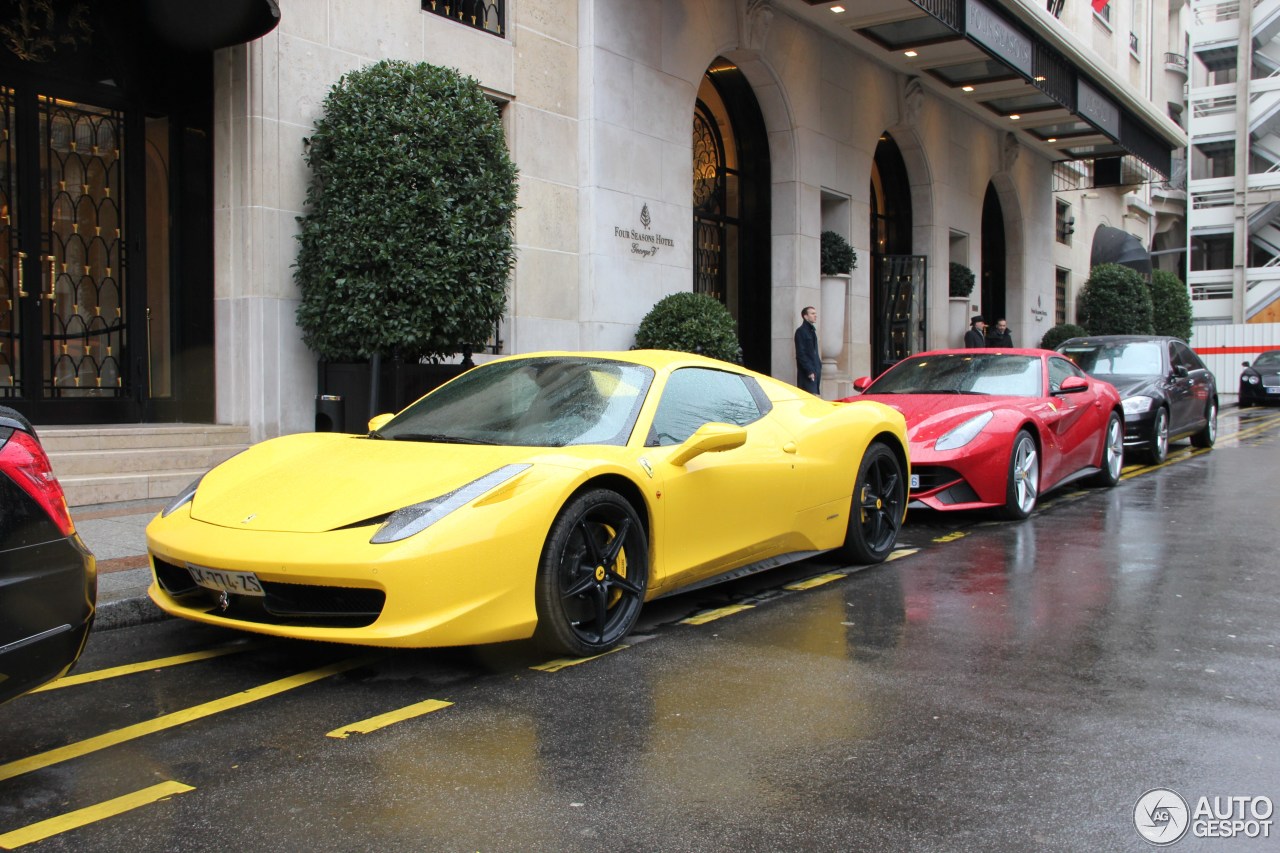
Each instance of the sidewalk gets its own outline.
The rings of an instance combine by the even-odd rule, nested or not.
[[[145,526],[167,502],[134,501],[77,507],[70,510],[77,531],[97,560],[98,594],[95,630],[125,627],[163,619],[164,615],[145,594],[151,578],[145,540]]]

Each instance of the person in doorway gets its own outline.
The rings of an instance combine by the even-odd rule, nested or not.
[[[993,328],[988,331],[986,342],[986,346],[996,348],[1012,348],[1014,345],[1005,318],[998,319]]]
[[[986,324],[983,315],[974,315],[971,319],[971,326],[969,331],[964,335],[964,348],[981,348],[987,346],[985,334]]]
[[[795,353],[797,368],[797,386],[803,390],[819,395],[821,367],[816,328],[817,310],[812,306],[806,306],[801,313],[802,322],[795,332]]]

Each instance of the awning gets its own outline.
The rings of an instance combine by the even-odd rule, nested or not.
[[[276,0],[145,0],[145,10],[149,25],[159,39],[172,47],[189,51],[210,51],[254,40],[268,33],[279,24],[280,10]]]
[[[1127,266],[1147,276],[1152,274],[1151,256],[1138,237],[1115,227],[1100,225],[1095,232],[1091,251],[1090,266],[1095,267],[1106,262]]]

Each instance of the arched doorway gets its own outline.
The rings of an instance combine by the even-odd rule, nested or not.
[[[693,119],[693,291],[710,294],[725,304],[737,323],[744,365],[768,374],[770,370],[770,310],[771,306],[770,203],[771,180],[768,144],[763,118],[751,87],[738,67],[720,57],[709,68],[700,86]]]
[[[875,152],[869,192],[872,257],[871,321],[872,367],[876,375],[903,358],[922,349],[926,338],[927,296],[926,257],[912,254],[912,215],[910,182],[905,162],[898,145],[888,132],[881,135]]]
[[[988,323],[993,325],[999,319],[1007,316],[1006,293],[1006,261],[1007,253],[1004,214],[995,185],[989,182],[984,198],[981,223],[981,308]]]

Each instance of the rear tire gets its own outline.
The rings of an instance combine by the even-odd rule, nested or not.
[[[1216,440],[1217,428],[1217,416],[1218,408],[1216,403],[1210,401],[1206,411],[1206,423],[1204,428],[1191,437],[1191,442],[1194,447],[1201,448],[1212,448]]]
[[[906,484],[902,466],[897,455],[886,445],[877,441],[869,445],[861,460],[855,482],[844,544],[834,552],[842,559],[859,564],[876,564],[884,561],[892,551],[906,511]]]
[[[1030,516],[1038,501],[1040,474],[1040,464],[1037,446],[1031,434],[1024,429],[1015,437],[1009,463],[1005,505],[999,511],[1000,516],[1013,520],[1021,520]]]
[[[1123,419],[1119,413],[1111,411],[1105,432],[1099,473],[1092,480],[1093,485],[1106,488],[1113,487],[1118,484],[1123,466],[1124,448],[1124,432]]]
[[[545,648],[554,653],[583,657],[601,654],[616,646],[633,628],[647,594],[649,549],[645,529],[631,504],[620,495],[606,488],[583,492],[566,504],[552,524],[543,551],[535,584],[535,602],[538,620],[534,638]]]

